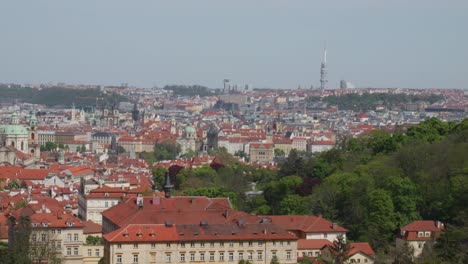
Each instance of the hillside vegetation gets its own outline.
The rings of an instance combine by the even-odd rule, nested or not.
[[[103,98],[98,101],[99,105],[107,104],[109,105],[113,105],[123,101],[129,101],[126,97],[115,94],[104,94],[97,89],[72,89],[57,87],[41,89],[41,90],[25,87],[20,87],[18,86],[10,88],[0,85],[0,92],[1,96],[0,103],[13,102],[16,100],[20,102],[36,104],[41,104],[49,106],[59,105],[66,105],[71,106],[74,102],[76,107],[92,106],[96,106],[96,98]]]
[[[244,165],[229,159],[229,154],[223,149],[216,154],[226,160],[223,167],[218,168],[206,167],[180,170],[173,179],[179,192],[189,195],[206,195],[212,197],[229,197],[237,208],[260,215],[272,214],[295,215],[320,215],[349,229],[348,238],[353,241],[369,241],[378,253],[380,259],[394,259],[394,239],[400,227],[418,219],[439,220],[446,223],[447,229],[437,246],[430,252],[429,259],[439,259],[435,263],[462,263],[466,260],[468,244],[468,232],[466,224],[468,217],[468,210],[466,204],[468,200],[468,118],[459,123],[448,123],[432,118],[408,129],[406,134],[388,134],[382,131],[376,131],[358,139],[348,139],[343,141],[338,148],[316,155],[293,151],[277,171],[256,168]],[[249,187],[248,182],[257,182],[257,188],[265,192],[253,199],[247,198],[244,193]],[[164,169],[158,169],[154,171],[155,181],[164,184]]]
[[[332,106],[337,106],[341,110],[347,110],[360,111],[364,112],[370,110],[374,110],[377,105],[382,105],[390,109],[396,106],[412,102],[423,101],[432,104],[443,99],[444,96],[432,94],[427,96],[381,93],[364,93],[361,95],[353,93],[336,96],[333,95],[322,98],[318,97],[309,97],[307,101],[311,103],[313,102],[322,101],[327,103]]]

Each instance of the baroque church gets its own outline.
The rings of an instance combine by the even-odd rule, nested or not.
[[[20,120],[18,115],[15,111],[11,116],[10,124],[6,125],[0,125],[0,163],[15,165],[20,165],[27,166],[33,164],[35,161],[40,159],[40,145],[38,144],[37,125],[37,118],[34,112],[31,115],[28,121],[30,126],[26,126],[20,123]]]

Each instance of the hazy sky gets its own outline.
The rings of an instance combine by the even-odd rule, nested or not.
[[[222,87],[222,79],[227,78],[236,83],[248,83],[256,87],[293,88],[319,84],[320,63],[325,42],[328,50],[329,87],[338,87],[342,78],[360,87],[468,88],[468,0],[462,0],[286,0],[249,0],[125,1],[113,0],[45,1],[0,0],[0,82],[31,83],[63,82],[77,84],[91,84],[116,85],[124,82],[133,85],[148,87],[170,84],[199,84],[211,87]]]

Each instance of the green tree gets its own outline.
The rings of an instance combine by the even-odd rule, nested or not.
[[[414,248],[406,241],[405,240],[404,244],[396,248],[395,253],[394,261],[393,264],[413,264],[414,262]]]
[[[169,140],[165,140],[163,141],[157,142],[154,147],[154,156],[157,162],[158,161],[167,160],[171,160],[177,157],[177,156],[180,152],[181,148],[180,145],[179,145],[174,142],[168,141]]]
[[[13,237],[9,238],[12,243],[12,247],[10,247],[8,251],[6,256],[2,256],[3,263],[12,264],[28,264],[32,263],[30,257],[29,259],[30,253],[30,244],[31,226],[31,222],[29,216],[25,216],[20,218],[17,225],[13,230]]]
[[[42,147],[41,151],[53,151],[58,147],[55,143],[51,142],[46,142],[44,146],[40,146]]]
[[[233,155],[229,153],[225,147],[219,147],[219,148],[213,151],[209,151],[209,154],[218,158],[224,166],[232,166],[240,162],[236,159]]]
[[[280,263],[277,256],[275,255],[274,255],[271,260],[270,263],[271,264],[280,264]]]
[[[306,198],[295,194],[290,194],[292,195],[288,195],[281,200],[280,205],[279,213],[285,215],[305,215],[309,213],[308,209],[307,209],[305,201],[306,201]]]
[[[104,241],[102,237],[89,235],[86,238],[86,244],[89,245],[103,245]]]
[[[166,168],[162,167],[155,167],[157,168],[153,168],[152,173],[153,180],[155,187],[159,189],[160,191],[164,187],[166,179],[166,175],[167,171]]]
[[[285,154],[284,150],[275,148],[274,151],[274,156],[277,157],[284,157],[285,155]]]
[[[8,183],[5,187],[5,189],[9,190],[14,189],[18,189],[20,188],[20,184],[18,180],[16,179],[14,179]]]
[[[224,197],[229,198],[229,199],[235,208],[237,205],[238,198],[236,193],[222,188],[210,187],[203,187],[205,188],[191,189],[186,190],[182,193],[186,196],[205,196],[211,198],[215,198]]]
[[[332,256],[335,264],[344,264],[349,258],[349,251],[351,250],[351,246],[348,240],[347,242],[343,234],[339,234],[336,239],[330,247],[329,245],[329,249]]]
[[[195,151],[191,150],[193,149],[188,149],[186,153],[182,154],[181,157],[182,158],[190,160],[194,158],[196,155]]]
[[[299,261],[299,264],[312,264],[315,262],[309,257],[305,256],[304,258],[303,256],[303,259]]]
[[[300,154],[296,149],[292,149],[289,154],[287,159],[286,160],[281,166],[278,172],[278,176],[281,177],[289,176],[294,175],[302,175],[302,170],[304,167],[304,161]]]
[[[434,117],[433,117],[415,126],[408,128],[407,135],[412,138],[423,140],[432,143],[441,140],[443,136],[447,135],[450,130],[450,125],[447,123],[445,123]]]
[[[118,153],[126,153],[126,151],[124,147],[122,146],[117,146],[117,149]]]
[[[396,230],[395,217],[394,206],[390,194],[386,191],[382,189],[376,189],[369,194],[368,203],[368,233],[369,239],[372,244],[377,247],[386,245],[393,237],[393,231]]]
[[[435,254],[440,258],[451,263],[468,263],[468,249],[466,245],[468,238],[468,229],[463,223],[463,226],[447,225],[445,230],[437,240],[437,242],[434,247]],[[464,216],[466,214],[461,214]]]

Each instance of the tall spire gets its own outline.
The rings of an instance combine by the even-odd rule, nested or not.
[[[173,187],[173,186],[170,181],[170,175],[168,170],[166,173],[166,183],[164,187],[165,195],[166,198],[171,198],[171,190]]]

